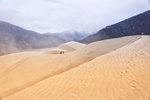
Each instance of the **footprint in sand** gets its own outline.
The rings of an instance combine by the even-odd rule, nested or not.
[[[92,76],[90,71],[87,71],[87,74],[90,79]]]
[[[136,89],[136,84],[135,80],[130,80],[130,88],[132,89]]]
[[[132,64],[132,66],[135,66],[135,64]]]
[[[78,93],[74,92],[70,94],[70,98],[71,96],[70,100],[76,100],[76,94]]]
[[[119,91],[121,92],[125,90],[126,89],[122,86],[121,85]]]
[[[128,63],[131,63],[131,61],[128,61]]]
[[[105,100],[114,100],[112,98],[108,98]]]
[[[124,96],[119,97],[116,99],[114,100],[128,100],[128,97],[124,95]]]
[[[136,86],[131,86],[130,88],[134,90],[135,88],[136,90]]]
[[[82,84],[83,83],[83,79],[79,79],[77,82],[78,84]]]
[[[80,89],[81,91],[85,90],[86,86],[84,83],[83,85],[81,85]]]

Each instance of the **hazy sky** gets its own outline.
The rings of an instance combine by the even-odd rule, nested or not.
[[[123,20],[130,17],[138,14],[148,10],[150,9],[150,4],[149,0],[0,0],[0,20],[3,21],[9,22],[16,25],[20,26],[26,29],[32,30],[43,33],[46,32],[58,32],[66,30],[74,30],[72,29],[79,31],[93,31],[95,32],[108,25],[110,25]]]

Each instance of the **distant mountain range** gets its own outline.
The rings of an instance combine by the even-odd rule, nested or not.
[[[94,34],[94,32],[82,31],[68,30],[66,31],[65,31],[57,33],[45,33],[53,36],[61,37],[59,38],[61,38],[67,41],[79,41],[92,34]]]
[[[123,21],[110,26],[106,26],[108,27],[102,29],[96,33],[87,37],[80,41],[80,42],[88,44],[89,43],[101,40],[120,37],[126,36],[137,35],[145,34],[143,35],[150,35],[150,10],[148,11],[147,11],[143,13],[133,17],[125,20]]]
[[[66,31],[58,33],[53,33],[40,34],[36,32],[32,31],[26,30],[22,28],[6,22],[0,21],[0,55],[16,52],[28,50],[33,49],[43,48],[54,47],[66,42],[71,41],[79,41],[86,44],[97,41],[107,39],[120,37],[134,35],[139,35],[143,34],[146,35],[150,35],[150,10],[148,11],[143,13],[115,24],[102,29],[96,33],[94,35],[93,32],[85,32],[83,31],[79,32],[72,30],[74,31]]]
[[[23,29],[23,28],[13,25],[12,24],[1,21],[0,22],[0,55],[16,52],[32,49],[43,48],[52,47],[57,46],[67,41],[64,40],[64,39],[58,37],[45,34],[40,34],[36,32]]]

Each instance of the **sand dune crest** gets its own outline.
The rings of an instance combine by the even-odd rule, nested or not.
[[[63,49],[59,49],[55,48],[55,49],[48,50],[43,53],[48,54],[63,54],[68,52],[68,51]]]
[[[72,42],[65,43],[59,46],[58,48],[64,49],[65,50],[69,52],[74,51],[83,47],[87,45],[81,43],[75,42],[72,41]]]
[[[81,43],[75,42],[72,41],[72,42],[65,43],[59,46],[57,47],[59,48],[53,48],[49,50],[47,50],[43,53],[48,54],[62,54],[70,52],[75,51],[87,45]]]

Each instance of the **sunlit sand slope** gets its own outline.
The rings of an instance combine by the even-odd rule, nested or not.
[[[0,56],[0,77],[3,76],[2,74],[3,72],[5,77],[5,73],[6,75],[5,70],[7,70],[7,73],[8,72],[10,72],[8,70],[12,71],[10,70],[14,70],[12,69],[14,68],[18,65],[16,64],[20,65],[18,64],[20,63],[31,57],[41,54],[42,53],[36,52],[22,52],[20,53],[16,53],[3,56]]]
[[[5,100],[149,100],[150,98],[150,37],[142,37],[141,39],[131,44],[125,46],[117,50],[113,51],[112,52],[99,57],[91,61],[65,72],[60,74],[53,77],[48,78],[36,84],[31,87],[27,88],[4,99]]]
[[[57,99],[59,100],[63,98],[66,100],[72,97],[73,99],[74,97],[78,100],[85,100],[89,99],[95,100],[96,98],[100,99],[108,97],[113,98],[123,98],[120,96],[121,92],[118,92],[121,90],[119,85],[120,85],[122,81],[120,77],[123,76],[124,80],[133,79],[137,79],[133,81],[140,81],[137,78],[136,74],[140,76],[141,74],[137,73],[139,70],[139,66],[143,67],[142,63],[145,63],[146,71],[148,71],[148,65],[150,61],[149,54],[149,49],[150,37],[145,37],[135,36],[133,37],[127,37],[96,42],[88,45],[82,48],[70,53],[61,55],[54,55],[40,54],[32,56],[28,55],[29,57],[24,61],[14,67],[11,71],[7,71],[7,68],[5,68],[5,64],[7,63],[3,63],[4,70],[0,73],[4,73],[3,74],[0,79],[0,96],[2,99],[13,100],[52,100]],[[138,64],[133,67],[127,71],[127,75],[125,68],[133,64]],[[142,85],[140,88],[144,87],[144,86],[148,88],[148,84],[144,85],[142,83],[138,83]],[[124,83],[123,87],[124,86],[130,89],[130,87]],[[131,96],[135,99],[133,94],[136,94],[128,90],[132,93]],[[146,96],[144,92],[143,96],[148,98],[148,93]],[[6,57],[11,57],[16,55],[9,55]],[[3,62],[3,59],[0,59],[0,63]],[[124,93],[128,93],[126,89]],[[127,61],[133,58],[130,62]],[[146,54],[142,56],[143,52]],[[143,59],[144,56],[147,60]],[[145,71],[139,73],[145,73]],[[134,59],[134,54],[136,56]],[[137,70],[137,72],[132,71]],[[145,77],[149,79],[148,76]],[[140,89],[142,91],[146,91],[144,90]],[[146,75],[149,75],[148,72]]]

